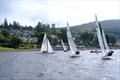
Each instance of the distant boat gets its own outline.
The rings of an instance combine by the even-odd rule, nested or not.
[[[42,44],[40,51],[42,53],[54,53],[53,49],[46,35],[46,34],[45,32]]]
[[[77,49],[72,37],[71,33],[68,22],[67,23],[67,33],[68,43],[70,47],[71,53],[78,54],[79,54],[79,51]]]
[[[104,54],[104,58],[112,55],[113,51],[111,51],[107,43],[106,38],[104,32],[104,30],[102,28],[100,23],[98,22],[97,17],[98,16],[95,16],[96,20],[96,27],[98,40],[99,44],[103,54]]]
[[[61,38],[61,42],[64,52],[68,51],[67,50],[67,48],[64,43],[62,39]]]

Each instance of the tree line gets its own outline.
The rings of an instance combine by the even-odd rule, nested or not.
[[[51,24],[44,24],[40,22],[38,22],[36,26],[24,26],[19,24],[19,22],[13,21],[13,23],[8,24],[7,19],[5,19],[3,24],[0,25],[0,45],[2,46],[6,46],[10,47],[17,48],[24,44],[27,45],[25,44],[37,45],[36,47],[40,48],[43,39],[44,33],[45,32],[47,33],[47,37],[49,38],[52,45],[55,46],[59,44],[60,46],[61,42],[60,44],[60,39],[64,39],[62,40],[64,41],[66,45],[68,45],[66,32],[66,28],[56,28],[56,25],[54,23],[50,25]],[[75,42],[79,47],[79,45],[92,46],[98,46],[98,42],[96,32],[90,32],[87,31],[83,32],[78,32],[78,34],[76,34],[72,35],[75,40]],[[11,30],[14,29],[18,30],[22,32],[25,30],[28,30],[32,32],[34,34],[30,34],[31,37],[35,37],[37,40],[37,42],[28,42],[30,41],[23,42],[23,40],[15,33],[16,34],[11,34]],[[110,34],[106,34],[105,36],[106,36],[107,41],[109,45],[114,45],[116,42],[116,37],[114,35]]]

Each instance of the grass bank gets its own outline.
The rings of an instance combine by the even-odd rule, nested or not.
[[[10,51],[17,50],[17,49],[5,47],[0,46],[0,51]]]
[[[0,51],[19,51],[17,52],[22,51],[39,51],[39,48],[16,48],[18,49],[6,47],[0,46]]]

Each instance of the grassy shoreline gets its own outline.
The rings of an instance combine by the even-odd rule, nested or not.
[[[5,47],[0,46],[0,52],[7,51],[19,51],[17,52],[22,51],[38,51],[40,49],[36,48],[24,48],[26,49],[22,48],[16,48],[18,49],[13,48]]]
[[[6,51],[17,50],[17,49],[5,47],[0,46],[0,51]]]

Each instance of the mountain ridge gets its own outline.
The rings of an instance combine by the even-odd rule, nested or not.
[[[120,38],[120,19],[115,19],[111,20],[107,20],[99,21],[105,33],[109,33],[115,35]],[[96,21],[92,22],[86,23],[80,25],[70,26],[72,33],[77,34],[79,32],[86,32],[84,31],[92,32],[96,32],[95,26],[96,28],[95,22]]]

